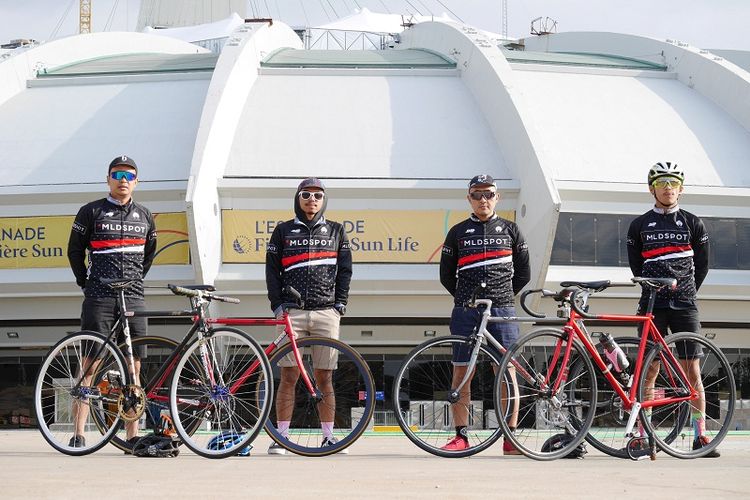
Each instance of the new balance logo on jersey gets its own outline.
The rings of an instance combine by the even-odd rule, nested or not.
[[[114,212],[108,212],[104,214],[104,217],[110,217],[114,216]]]
[[[648,225],[648,227],[654,227],[656,226],[656,222],[650,222]]]
[[[475,231],[475,229],[474,228],[470,228],[466,230],[465,233],[474,233]]]
[[[301,231],[301,229],[297,228],[299,229],[294,229],[289,232],[293,233],[300,233]]]

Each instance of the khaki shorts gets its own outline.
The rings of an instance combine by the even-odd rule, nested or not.
[[[298,339],[315,336],[339,339],[340,315],[334,308],[321,310],[311,310],[289,309],[289,315],[290,321]],[[312,347],[313,369],[335,370],[337,366],[338,351],[334,349],[325,347]],[[282,367],[292,367],[296,366],[293,354],[291,353],[279,361],[278,365]],[[283,333],[285,325],[278,325],[277,334]],[[278,347],[284,346],[289,341],[285,339]]]

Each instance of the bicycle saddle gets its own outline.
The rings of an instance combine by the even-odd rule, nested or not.
[[[182,287],[187,289],[196,290],[207,291],[211,292],[216,291],[215,287],[211,285],[206,285],[202,284],[200,285],[196,284],[194,285],[179,285]]]
[[[113,289],[124,289],[130,287],[134,283],[141,281],[137,279],[119,279],[100,278],[100,282],[108,286]]]
[[[599,291],[603,290],[610,286],[611,283],[610,280],[600,280],[598,281],[585,282],[573,281],[565,281],[560,283],[560,286],[565,288],[570,287],[576,287],[584,289],[588,289],[592,290]]]
[[[677,280],[673,278],[659,278],[633,277],[631,281],[645,287],[657,288],[658,289],[662,288],[667,287],[673,290],[675,289],[677,284]]]

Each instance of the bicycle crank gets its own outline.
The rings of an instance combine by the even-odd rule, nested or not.
[[[138,420],[144,413],[146,406],[146,394],[142,387],[132,384],[125,387],[122,391],[118,399],[118,413],[121,419],[127,422],[132,422]]]

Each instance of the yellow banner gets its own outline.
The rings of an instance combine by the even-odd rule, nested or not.
[[[0,218],[0,269],[54,268],[68,267],[67,246],[74,216],[50,216],[39,217]],[[186,213],[165,213],[154,215],[158,231],[157,254],[154,265],[175,264],[189,264],[190,260]]]
[[[352,249],[354,263],[435,263],[440,261],[440,250],[449,229],[469,215],[467,211],[431,210],[331,210],[326,212],[326,218],[343,224]],[[280,222],[291,218],[291,211],[271,210],[222,210],[223,263],[265,263],[265,247],[274,229]],[[514,221],[514,212],[497,212],[502,217]]]

